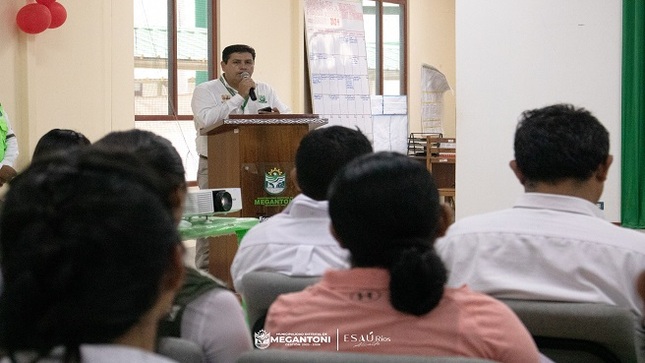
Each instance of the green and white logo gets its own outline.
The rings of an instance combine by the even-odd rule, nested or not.
[[[272,195],[276,195],[282,193],[286,188],[286,176],[279,168],[273,168],[265,174],[264,186],[264,190],[268,193]]]

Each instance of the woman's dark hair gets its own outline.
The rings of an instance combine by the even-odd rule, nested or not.
[[[50,153],[63,152],[79,147],[87,146],[91,144],[90,140],[84,135],[82,133],[67,129],[60,129],[56,128],[49,131],[40,138],[33,152],[32,160]]]
[[[78,347],[82,344],[111,343],[130,329],[152,308],[158,299],[165,276],[174,272],[172,263],[180,238],[168,209],[164,204],[163,181],[133,154],[84,148],[65,155],[55,154],[36,160],[11,182],[0,221],[0,245],[4,290],[0,298],[0,349],[11,356],[16,352],[26,350],[46,355],[53,347],[64,346],[69,355],[66,360],[78,360]]]
[[[390,270],[390,293],[392,306],[399,311],[416,315],[422,315],[432,310],[441,300],[448,273],[434,250],[433,244],[438,232],[441,210],[438,192],[433,178],[422,163],[400,154],[389,152],[380,152],[362,156],[354,160],[339,172],[329,188],[329,211],[335,232],[341,242],[351,252],[352,266],[357,267],[378,267]]]
[[[94,143],[93,147],[101,149],[121,151],[135,154],[145,163],[154,169],[162,178],[165,181],[167,194],[172,198],[173,192],[179,188],[185,189],[187,185],[185,177],[185,171],[182,160],[177,151],[169,140],[152,132],[138,129],[132,129],[125,131],[116,131],[108,134]],[[176,208],[179,201],[175,200],[168,200],[171,208]]]

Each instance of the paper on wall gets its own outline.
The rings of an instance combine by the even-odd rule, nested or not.
[[[421,118],[421,122],[423,133],[439,133],[443,134],[443,94],[447,91],[451,89],[444,74],[433,66],[426,64],[422,64],[421,101],[422,107]]]

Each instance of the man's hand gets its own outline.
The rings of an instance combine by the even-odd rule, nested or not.
[[[16,176],[17,174],[16,170],[11,167],[11,166],[7,165],[3,165],[0,169],[0,186],[1,186],[8,182]]]
[[[269,110],[263,109],[258,110],[258,114],[266,114],[275,113],[279,114],[280,113],[278,109],[275,107]]]
[[[255,88],[256,86],[254,80],[247,75],[246,76],[242,76],[242,78],[238,85],[237,89],[240,95],[245,98],[249,97],[249,93],[251,88]]]

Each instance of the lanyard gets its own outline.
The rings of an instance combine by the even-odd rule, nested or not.
[[[222,78],[223,78],[223,76],[219,78],[220,81],[225,87],[231,95],[232,96],[234,96],[238,93],[236,91],[226,84]],[[248,97],[244,99],[244,102],[241,108],[244,113],[245,106],[247,105],[248,101]]]

